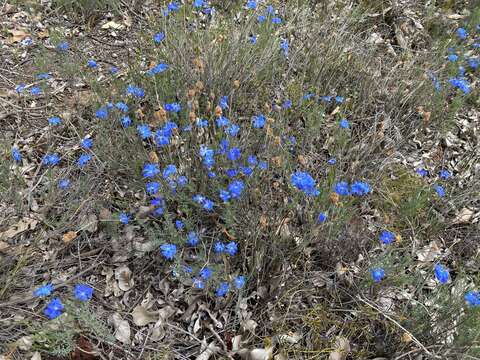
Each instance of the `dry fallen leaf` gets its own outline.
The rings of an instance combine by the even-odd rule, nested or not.
[[[427,246],[422,249],[418,250],[416,255],[417,255],[418,260],[424,262],[431,262],[435,260],[441,253],[441,249],[439,247],[436,242],[433,241]]]
[[[132,314],[133,321],[135,325],[140,326],[144,326],[150,323],[155,322],[158,320],[159,316],[158,312],[148,311],[145,307],[141,306],[136,306],[133,311]]]
[[[214,353],[218,352],[219,348],[216,346],[214,342],[213,342],[208,345],[208,347],[195,359],[198,360],[209,360],[209,359]]]
[[[123,291],[127,291],[131,289],[134,285],[134,281],[133,279],[131,270],[126,266],[119,266],[115,271],[115,278],[118,282],[118,287]]]
[[[37,220],[30,218],[23,218],[16,224],[7,230],[3,232],[0,233],[0,240],[4,240],[13,238],[16,235],[30,229],[30,230],[34,230],[38,222]]]
[[[471,220],[474,214],[474,211],[468,208],[462,208],[456,217],[453,221],[454,225],[455,224],[469,223]]]
[[[117,340],[125,344],[130,344],[131,340],[130,341],[131,332],[130,327],[128,321],[122,319],[120,315],[118,313],[114,313],[110,318],[110,321],[113,325],[115,329],[115,333],[114,335]]]
[[[272,358],[273,352],[273,347],[268,347],[264,349],[252,349],[254,350],[241,349],[238,353],[242,359],[247,360],[269,360]]]
[[[73,231],[66,232],[68,233],[63,234],[62,238],[63,242],[67,244],[69,243],[77,237],[77,232]]]
[[[107,30],[110,29],[119,30],[124,28],[125,26],[122,24],[117,23],[113,20],[106,23],[101,26],[101,29]]]
[[[7,243],[3,241],[0,241],[0,251],[3,251],[9,248],[10,245]]]
[[[23,30],[19,29],[19,30],[12,29],[14,30],[8,30],[8,31],[12,36],[13,37],[9,38],[9,42],[12,43],[19,42],[30,36],[30,34],[29,34]]]
[[[45,30],[37,32],[37,34],[38,38],[43,39],[47,38],[49,37],[49,33],[48,29],[45,29]]]

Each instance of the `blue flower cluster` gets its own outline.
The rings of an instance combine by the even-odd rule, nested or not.
[[[475,73],[478,71],[480,64],[480,57],[477,55],[472,56],[475,52],[471,51],[480,48],[480,44],[477,30],[470,33],[467,29],[461,27],[456,30],[455,34],[457,49],[453,47],[448,48],[447,60],[451,69],[456,72],[456,76],[448,78],[448,83],[452,88],[460,90],[463,95],[467,95],[471,93],[471,84],[475,77]],[[430,71],[428,74],[434,85],[435,91],[441,91],[443,87],[442,83],[434,73]]]
[[[64,311],[65,307],[61,300],[58,298],[54,298],[47,304],[44,310],[44,314],[50,319],[54,319],[61,315]],[[92,298],[93,294],[93,288],[87,285],[83,284],[76,284],[73,290],[74,299],[84,302],[88,301]],[[55,289],[52,283],[48,283],[34,290],[33,295],[41,298],[50,296],[54,291]]]

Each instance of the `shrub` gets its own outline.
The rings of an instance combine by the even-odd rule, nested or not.
[[[72,151],[63,151],[61,142],[56,140],[33,155],[43,163],[42,200],[50,206],[46,222],[52,226],[85,230],[85,218],[103,208],[102,227],[108,241],[128,232],[144,235],[154,249],[144,254],[160,264],[170,281],[187,286],[189,295],[206,294],[208,299],[226,305],[261,286],[268,286],[283,276],[296,279],[284,291],[310,280],[303,273],[335,270],[335,282],[319,305],[310,303],[308,312],[299,318],[310,333],[314,351],[334,344],[333,337],[323,335],[338,323],[357,344],[355,352],[358,357],[374,356],[379,337],[386,341],[385,354],[401,351],[409,344],[447,344],[464,350],[473,335],[468,326],[441,332],[462,315],[470,275],[458,273],[449,284],[448,255],[434,258],[445,267],[434,267],[432,260],[417,262],[413,248],[425,245],[448,227],[442,217],[443,198],[450,196],[449,176],[418,172],[400,161],[416,135],[423,139],[425,128],[444,133],[452,128],[442,120],[454,120],[460,109],[475,100],[469,83],[474,71],[459,75],[456,63],[439,70],[440,61],[404,54],[404,61],[368,41],[373,32],[360,32],[365,9],[358,7],[348,15],[331,19],[329,12],[312,12],[310,6],[287,3],[281,11],[260,5],[257,10],[241,9],[241,18],[216,17],[209,6],[171,3],[149,19],[150,29],[135,38],[130,62],[113,65],[102,51],[93,57],[78,52],[79,47],[59,41],[54,51],[45,52],[45,72],[63,71],[65,77],[88,85],[92,93],[87,106],[67,124],[50,120],[49,133],[63,133]],[[348,303],[354,308],[343,315],[328,311]],[[456,42],[461,51],[471,44],[461,38]],[[76,313],[79,322],[93,317]],[[41,81],[41,89],[48,92],[48,81]],[[472,191],[456,189],[463,195]],[[476,311],[474,304],[465,311]],[[401,336],[412,337],[402,343]]]

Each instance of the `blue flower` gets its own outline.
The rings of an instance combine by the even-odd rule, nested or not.
[[[227,191],[223,189],[220,189],[219,194],[219,196],[224,203],[228,202],[231,198],[231,194]]]
[[[176,174],[177,170],[176,166],[173,164],[168,164],[163,171],[163,173],[162,175],[165,180],[171,176]]]
[[[127,225],[129,222],[131,218],[131,215],[126,213],[120,213],[119,216],[119,221],[123,224]]]
[[[228,177],[232,178],[238,175],[238,170],[234,168],[231,168],[226,170],[226,173]]]
[[[242,167],[244,166],[240,167],[240,172],[241,170],[242,174],[248,177],[253,173],[253,169],[249,167]]]
[[[336,184],[334,188],[335,193],[336,193],[341,196],[345,196],[350,195],[350,191],[348,183],[345,181],[341,181]]]
[[[117,102],[115,105],[115,107],[121,111],[127,113],[129,109],[128,105],[123,102]]]
[[[184,229],[185,225],[181,220],[176,220],[175,223],[175,227],[178,229],[176,230],[180,230]]]
[[[231,182],[228,186],[228,190],[233,198],[239,198],[243,191],[245,186],[243,181],[239,180],[238,180]]]
[[[325,102],[330,102],[332,100],[332,96],[320,96],[320,100],[324,101]]]
[[[310,100],[313,96],[314,98],[315,94],[311,92],[307,92],[309,93],[304,94],[302,98],[304,100]]]
[[[267,14],[269,15],[273,15],[275,12],[275,11],[273,7],[274,6],[268,5],[266,9]]]
[[[91,160],[92,156],[89,154],[82,154],[79,158],[77,162],[77,165],[81,168],[82,168]]]
[[[238,289],[240,289],[244,287],[246,282],[245,277],[240,275],[234,278],[234,286]]]
[[[340,120],[340,127],[343,129],[349,129],[350,127],[350,125],[347,119],[344,119]]]
[[[70,180],[68,179],[60,179],[58,182],[58,187],[63,190],[67,189],[70,185]]]
[[[45,297],[51,295],[51,294],[54,290],[54,287],[52,283],[48,283],[36,289],[33,293],[34,296],[37,297]]]
[[[179,103],[173,102],[175,103],[166,103],[164,106],[165,111],[169,112],[173,112],[178,113],[181,109],[181,105]]]
[[[168,65],[164,63],[161,63],[152,68],[147,71],[147,75],[151,75],[150,76],[158,74],[163,72],[168,69],[169,66]]]
[[[221,242],[218,241],[214,243],[214,245],[213,249],[215,253],[223,253],[225,250],[225,245]]]
[[[471,67],[474,71],[475,70],[479,67],[480,64],[478,59],[474,59],[472,58],[468,60],[468,64],[470,68]]]
[[[438,265],[435,265],[434,270],[435,276],[440,283],[443,284],[447,283],[450,277],[449,274],[449,270],[440,264],[436,264]]]
[[[220,98],[219,105],[221,108],[223,110],[227,108],[228,108],[228,96],[224,96]]]
[[[53,126],[60,125],[61,123],[61,119],[58,117],[50,117],[48,120],[49,124]]]
[[[137,131],[140,136],[143,140],[148,138],[152,136],[152,133],[148,124],[139,124],[141,125],[137,125]]]
[[[327,219],[328,215],[324,213],[320,213],[317,218],[317,222],[320,223],[324,223]]]
[[[468,36],[468,32],[463,28],[458,28],[456,32],[457,35],[460,40],[465,40]]]
[[[22,83],[20,84],[15,87],[15,91],[19,94],[25,90],[26,86],[26,84]]]
[[[159,174],[160,172],[159,168],[158,170],[158,165],[153,163],[148,163],[144,165],[142,172],[143,177],[146,178],[153,177]]]
[[[237,253],[238,249],[238,246],[236,242],[232,241],[233,242],[229,242],[225,247],[225,251],[228,255],[233,256]]]
[[[233,137],[235,137],[238,133],[240,129],[240,127],[239,126],[235,124],[231,124],[226,130],[227,134]]]
[[[249,42],[254,45],[257,43],[257,35],[250,35],[249,38]]]
[[[389,231],[385,230],[381,232],[379,237],[381,242],[385,244],[390,244],[394,241],[396,237],[394,233],[393,233]]]
[[[30,94],[34,96],[40,95],[42,93],[42,89],[40,87],[34,86],[30,88]]]
[[[241,152],[239,148],[235,147],[234,147],[230,149],[227,154],[227,158],[232,161],[234,161],[238,160],[241,156]]]
[[[309,173],[300,171],[297,171],[291,175],[291,182],[293,186],[302,191],[309,196],[317,196],[321,193],[316,187],[316,183]]]
[[[280,44],[280,48],[281,48],[285,57],[287,57],[289,52],[289,44],[287,40],[286,39],[282,39]]]
[[[340,96],[336,96],[335,99],[336,102],[341,104],[342,103],[344,102],[344,97]]]
[[[205,288],[205,284],[204,281],[198,278],[194,278],[193,281],[193,286],[198,289],[203,289]]]
[[[97,68],[97,66],[98,66],[96,61],[92,59],[89,59],[87,62],[87,66],[90,68]]]
[[[161,248],[161,252],[164,257],[168,260],[172,260],[175,256],[176,252],[176,245],[172,244],[164,244],[159,248]]]
[[[204,119],[197,119],[196,121],[196,125],[201,128],[209,127],[208,126],[208,120]]]
[[[123,116],[121,120],[121,123],[124,128],[126,128],[130,126],[132,122],[131,118],[128,116]]]
[[[351,194],[359,196],[365,195],[372,191],[370,187],[367,183],[359,181],[355,181],[351,186]]]
[[[44,314],[51,320],[56,318],[62,314],[64,307],[60,299],[58,298],[54,298],[48,303],[46,308],[44,310]]]
[[[216,121],[217,126],[220,127],[224,127],[229,125],[230,123],[229,119],[223,116],[220,116]]]
[[[257,1],[255,0],[248,0],[246,5],[247,7],[247,9],[254,10],[257,8]]]
[[[214,203],[209,199],[202,195],[198,194],[194,196],[193,197],[193,201],[194,201],[201,205],[205,210],[209,211],[213,209]]]
[[[275,24],[280,24],[282,23],[282,19],[279,17],[273,17],[271,20],[272,23]]]
[[[53,166],[57,165],[60,161],[60,158],[58,154],[56,153],[52,154],[47,154],[43,157],[42,162],[43,165],[49,166]]]
[[[161,216],[164,212],[164,208],[162,207],[157,207],[159,208],[155,208],[152,212],[152,216],[156,217]]]
[[[452,62],[456,62],[458,59],[458,55],[454,54],[449,54],[447,57],[448,61]]]
[[[208,175],[209,178],[215,178],[217,176],[215,172],[209,171],[207,175]]]
[[[480,306],[480,292],[476,291],[470,291],[466,293],[464,297],[465,301],[467,302],[469,306],[476,307]]]
[[[110,68],[110,72],[113,74],[115,74],[120,70],[115,66],[111,66]]]
[[[160,32],[156,33],[153,37],[154,42],[158,44],[158,43],[162,42],[165,38],[165,33],[163,32]]]
[[[218,297],[224,297],[228,292],[230,287],[228,283],[226,282],[221,282],[217,289],[216,290],[215,295]]]
[[[21,153],[19,151],[16,147],[13,147],[11,151],[11,155],[15,162],[20,163],[22,159]]]
[[[261,114],[260,115],[254,116],[252,118],[252,123],[254,128],[263,128],[265,124],[266,120],[265,116]]]
[[[417,168],[416,173],[422,177],[424,177],[428,176],[428,170],[427,170],[423,168],[419,169],[418,170]]]
[[[264,15],[258,15],[257,17],[257,21],[260,23],[262,23],[266,20],[266,16]]]
[[[194,0],[194,7],[199,8],[205,6],[205,4],[204,0]]]
[[[143,98],[145,95],[145,93],[143,89],[139,87],[132,85],[128,85],[126,90],[126,94],[128,95],[132,95],[135,97],[139,98]]]
[[[449,80],[449,83],[454,87],[459,89],[465,94],[466,94],[470,93],[471,89],[470,90],[470,85],[466,80],[459,78],[453,78]]]
[[[80,144],[82,148],[87,149],[91,149],[91,148],[93,145],[93,140],[89,138],[83,138]]]
[[[177,180],[178,184],[180,187],[184,187],[188,184],[188,180],[186,176],[179,176]]]
[[[95,116],[100,119],[103,120],[107,119],[108,115],[108,109],[105,107],[101,107],[95,112]]]
[[[206,267],[201,270],[200,270],[199,274],[201,278],[205,280],[209,280],[213,274],[213,272],[210,268]]]
[[[327,162],[327,164],[331,165],[335,165],[337,161],[336,160],[335,158],[330,158]]]
[[[442,169],[439,173],[439,177],[444,180],[448,180],[451,176],[451,174],[448,170]]]
[[[380,268],[375,268],[370,270],[371,274],[371,276],[374,282],[379,282],[385,277],[385,273],[384,269]]]
[[[250,166],[254,166],[257,165],[258,161],[257,157],[254,155],[249,155],[247,159],[247,161]]]
[[[205,210],[210,211],[213,209],[214,204],[211,200],[207,199],[203,202],[202,206]]]
[[[149,195],[153,195],[157,193],[158,192],[160,188],[160,184],[157,182],[150,182],[146,184],[146,190]]]
[[[67,41],[64,41],[60,42],[57,46],[57,50],[62,51],[67,51],[69,49],[69,45]]]
[[[192,246],[192,247],[196,246],[199,242],[199,238],[197,234],[197,233],[193,232],[189,232],[187,236],[187,242],[186,242],[188,246]]]
[[[284,101],[282,105],[282,109],[285,109],[283,110],[291,108],[292,104],[292,101],[288,99]]]
[[[87,285],[83,284],[77,284],[74,289],[74,295],[76,299],[81,301],[83,302],[87,301],[91,299],[93,295],[93,288]]]
[[[433,187],[434,187],[434,189],[440,198],[441,198],[445,197],[446,193],[444,188],[443,187],[443,186],[435,184]]]
[[[220,140],[220,149],[218,151],[219,154],[224,154],[228,150],[229,144],[229,140],[225,138]]]
[[[173,2],[169,3],[167,7],[169,11],[178,11],[180,7],[180,5],[176,2]]]

